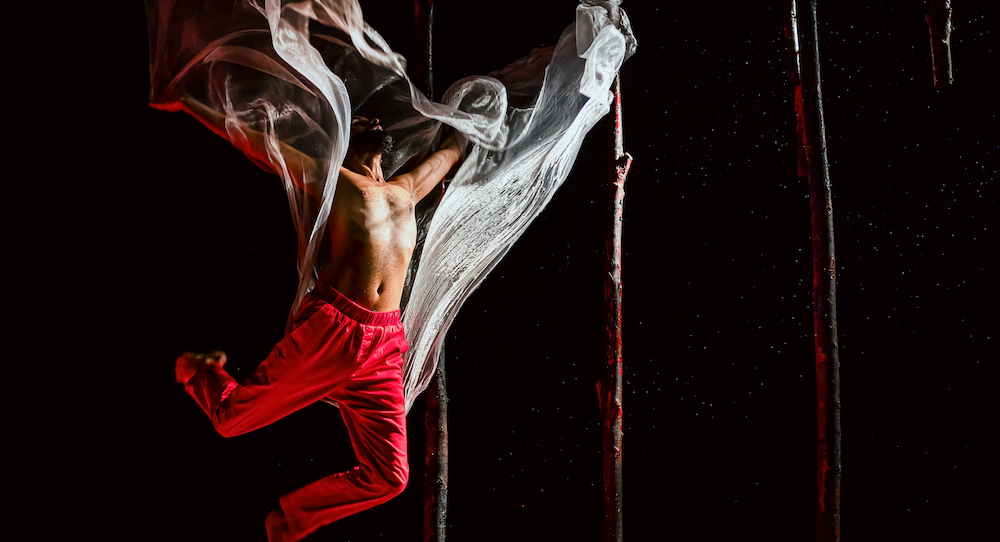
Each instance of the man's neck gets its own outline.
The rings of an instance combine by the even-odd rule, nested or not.
[[[344,162],[344,167],[350,170],[380,182],[385,181],[381,165],[382,159],[382,154],[378,153],[362,153],[360,154],[349,151]]]

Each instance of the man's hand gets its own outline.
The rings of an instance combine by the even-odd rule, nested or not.
[[[465,151],[469,141],[457,130],[450,126],[446,125],[442,130],[442,137],[439,148],[438,150],[451,149],[459,152],[461,156],[456,166],[465,158]]]
[[[221,368],[225,365],[227,360],[226,355],[223,351],[214,351],[206,354],[199,354],[186,352],[177,359],[175,366],[175,376],[177,382],[186,385],[189,380],[208,363],[217,363]]]

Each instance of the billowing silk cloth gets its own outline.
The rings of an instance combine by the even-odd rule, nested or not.
[[[568,27],[554,47],[536,50],[500,71],[457,81],[435,103],[414,87],[405,73],[405,60],[391,50],[385,40],[364,22],[358,0],[220,0],[146,0],[150,44],[151,106],[167,111],[186,111],[246,153],[259,167],[277,174],[284,182],[298,238],[299,285],[292,314],[311,287],[340,168],[346,154],[352,115],[377,116],[396,143],[382,161],[386,178],[418,162],[435,150],[444,124],[455,128],[469,142],[467,154],[428,223],[422,253],[412,262],[405,295],[404,322],[410,349],[403,369],[407,411],[431,380],[446,331],[461,306],[545,206],[567,176],[587,132],[610,108],[612,82],[622,63],[637,47],[627,17],[615,1],[586,1],[577,6],[576,23]],[[253,142],[262,142],[267,157],[249,152]],[[319,168],[294,167],[306,157]],[[417,219],[426,225],[428,215]]]

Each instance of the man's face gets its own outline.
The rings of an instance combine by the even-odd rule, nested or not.
[[[370,119],[360,116],[352,118],[350,148],[357,153],[368,153],[383,154],[388,152],[392,149],[393,143],[392,135],[385,133],[377,118]]]

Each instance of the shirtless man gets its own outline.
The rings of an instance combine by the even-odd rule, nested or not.
[[[441,148],[410,172],[385,180],[381,165],[382,155],[391,145],[391,137],[385,134],[377,119],[357,118],[352,121],[350,147],[340,173],[328,225],[329,257],[322,261],[316,286],[304,299],[289,331],[248,379],[239,384],[224,370],[226,355],[219,351],[206,354],[184,353],[175,364],[176,378],[210,418],[218,432],[227,438],[252,431],[320,400],[332,400],[339,406],[359,463],[353,470],[320,479],[280,498],[280,509],[269,512],[265,525],[270,542],[300,540],[322,526],[384,502],[399,494],[407,484],[406,429],[401,368],[407,347],[400,318],[400,303],[405,277],[416,238],[414,208],[462,157],[455,134],[445,140]],[[191,99],[183,103],[203,122],[214,129],[222,127],[220,115]],[[300,179],[316,173],[316,163],[302,154],[289,161],[292,175]],[[243,150],[261,162],[268,163],[260,134],[250,134]],[[286,157],[297,151],[285,148]]]

